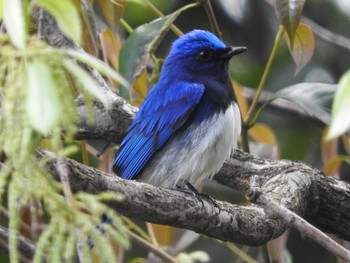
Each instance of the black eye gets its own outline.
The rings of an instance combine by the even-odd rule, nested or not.
[[[206,61],[210,60],[212,58],[213,52],[210,50],[204,50],[200,51],[197,55],[197,57],[199,60]]]

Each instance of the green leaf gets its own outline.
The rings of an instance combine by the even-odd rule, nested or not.
[[[64,51],[70,56],[83,63],[95,69],[102,74],[110,77],[123,86],[128,89],[130,89],[130,85],[119,73],[115,71],[109,66],[105,63],[98,59],[86,53],[80,52],[81,51],[69,50]]]
[[[27,85],[27,92],[26,107],[30,122],[33,128],[44,135],[47,136],[54,126],[58,124],[62,110],[58,96],[57,87],[50,68],[47,64],[39,60],[36,60],[27,64],[27,76],[28,80]]]
[[[36,0],[36,2],[50,13],[56,20],[60,28],[64,34],[70,38],[75,42],[80,45],[82,32],[81,23],[78,11],[74,5],[70,0]]]
[[[94,97],[103,103],[106,108],[108,108],[109,104],[109,102],[106,96],[100,89],[95,80],[84,70],[71,60],[67,59],[66,58],[63,62],[63,66],[71,73],[87,92],[91,94]]]
[[[290,86],[283,89],[276,93],[271,99],[271,101],[280,98],[290,101],[296,105],[311,116],[316,118],[320,120],[326,124],[330,124],[330,118],[331,106],[332,102],[336,89],[337,85],[332,84],[318,83],[313,83],[302,83]]]
[[[306,0],[275,0],[275,8],[281,23],[286,31],[291,41],[291,46],[295,45],[294,44],[294,40],[295,32],[299,24],[303,8]]]
[[[131,83],[133,83],[137,77],[141,74],[146,67],[151,54],[155,50],[173,22],[184,9],[180,9],[175,12],[163,18],[160,18],[146,24],[144,24],[136,28],[130,35],[126,41],[121,51],[119,63],[120,67],[120,71],[123,76]]]
[[[326,138],[330,140],[335,138],[349,130],[350,126],[350,112],[349,108],[350,104],[350,71],[347,71],[340,80],[335,96],[332,109],[332,119],[330,129],[328,134]]]
[[[292,45],[288,35],[287,36],[287,43],[293,59],[295,63],[296,67],[296,70],[295,75],[297,75],[304,66],[309,62],[313,55],[314,54],[315,44],[314,36],[312,30],[307,25],[303,24],[299,24],[295,32],[294,45]]]
[[[22,49],[25,47],[26,40],[25,19],[23,9],[22,0],[3,0],[2,6],[3,5],[2,9],[3,20],[7,31],[12,42],[17,48]]]

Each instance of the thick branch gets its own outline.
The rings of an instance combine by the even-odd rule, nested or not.
[[[324,175],[322,172],[303,163],[284,160],[275,161],[263,159],[246,154],[237,152],[224,165],[214,179],[221,183],[229,186],[240,191],[245,191],[249,188],[250,184],[256,184],[256,186],[262,188],[264,193],[268,195],[271,199],[281,204],[306,219],[319,228],[327,232],[335,234],[344,239],[350,240],[350,204],[350,186],[349,184]]]
[[[262,244],[279,236],[289,227],[277,219],[273,218],[261,208],[255,205],[241,206],[218,201],[220,211],[209,202],[201,201],[190,195],[175,190],[163,189],[139,182],[123,180],[117,177],[86,166],[69,159],[65,159],[69,172],[69,179],[73,191],[84,191],[92,193],[98,193],[104,191],[111,191],[123,194],[125,198],[124,202],[110,204],[111,206],[124,215],[151,222],[189,229],[222,240],[251,245],[257,245]],[[331,178],[326,177],[318,171],[304,164],[287,161],[281,161],[277,162],[264,160],[239,152],[237,152],[224,166],[214,179],[238,190],[246,189],[251,181],[262,190],[266,196],[278,203],[283,205],[319,227],[350,241],[350,227],[347,223],[350,219],[350,186]],[[55,160],[48,163],[48,170],[59,180]],[[39,157],[47,157],[47,153],[39,152]],[[320,213],[324,218],[320,220]]]
[[[221,211],[205,200],[201,201],[191,195],[176,190],[162,189],[143,183],[132,181],[123,180],[115,176],[101,172],[93,168],[85,166],[70,159],[66,159],[70,183],[73,191],[84,191],[92,193],[97,193],[105,191],[111,191],[123,194],[125,198],[123,202],[110,204],[117,211],[127,216],[155,223],[169,225],[189,229],[216,238],[223,240],[252,245],[258,245],[266,242],[278,236],[284,232],[287,227],[283,225],[280,221],[271,219],[267,216],[263,209],[254,205],[250,206],[240,206],[218,201]],[[56,165],[57,161],[49,161],[48,169],[59,181],[59,176]],[[46,152],[39,152],[40,157],[46,157]]]

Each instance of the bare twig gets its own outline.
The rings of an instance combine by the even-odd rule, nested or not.
[[[20,260],[26,263],[27,262],[31,262],[31,258],[32,259],[35,252],[35,246],[32,244],[33,243],[21,235],[17,234],[18,242],[19,246],[18,248],[21,256]],[[8,251],[8,246],[9,230],[1,226],[0,227],[0,248],[5,249],[3,250]]]
[[[144,2],[151,10],[151,11],[160,17],[163,17],[164,19],[165,15],[157,8],[148,0],[144,0]],[[176,27],[173,23],[170,27],[173,32],[178,36],[184,35],[183,34],[183,32],[177,27]]]
[[[151,243],[132,232],[133,231],[128,230],[128,233],[132,239],[138,243],[142,246],[146,248],[151,252],[163,259],[167,262],[171,262],[175,263],[177,262],[176,259],[165,252],[160,248],[152,244]]]
[[[61,183],[62,183],[63,187],[64,196],[66,201],[69,206],[72,206],[72,202],[71,199],[72,193],[71,188],[69,184],[68,171],[68,169],[65,162],[64,161],[63,157],[58,157],[57,160],[57,170],[59,174]]]
[[[210,0],[196,0],[203,5],[207,14],[208,19],[210,24],[213,31],[220,39],[222,34],[220,30],[217,22],[215,16]]]
[[[250,256],[242,249],[235,245],[236,244],[225,242],[221,242],[234,253],[242,260],[247,263],[259,263],[255,260]]]
[[[73,205],[72,202],[72,192],[71,187],[69,182],[68,173],[69,173],[68,168],[65,162],[64,161],[63,157],[58,157],[56,163],[57,161],[57,171],[61,182],[63,186],[63,190],[66,203],[71,207]],[[75,230],[77,234],[78,238],[78,241],[76,245],[77,253],[79,261],[80,262],[84,262],[84,254],[82,250],[83,245],[82,247],[81,233],[80,231],[77,227]]]
[[[302,218],[288,209],[267,197],[261,191],[257,189],[252,189],[247,195],[251,201],[260,206],[264,208],[267,212],[272,214],[282,219],[286,224],[290,225],[319,244],[331,253],[344,260],[347,262],[350,262],[350,251],[346,249],[325,234]]]
[[[38,24],[38,38],[39,40],[43,40],[44,36],[43,35],[43,21],[44,23],[43,18],[43,8],[40,7],[39,10],[39,17],[37,22]]]

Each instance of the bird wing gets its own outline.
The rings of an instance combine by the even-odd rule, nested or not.
[[[116,158],[113,166],[113,170],[124,179],[133,179],[144,167],[150,159],[158,150],[162,148],[172,135],[181,127],[182,127],[200,101],[204,92],[204,85],[199,83],[185,82],[180,82],[165,89],[154,87],[144,102],[129,129],[127,135],[120,146],[120,150]]]

